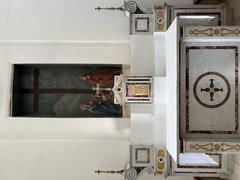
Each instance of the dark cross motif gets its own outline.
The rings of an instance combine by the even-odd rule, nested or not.
[[[217,92],[223,92],[223,88],[216,88],[214,84],[214,79],[210,79],[210,81],[209,79],[210,83],[209,87],[205,88],[201,88],[200,91],[203,92],[203,91],[206,92],[210,93],[210,101],[214,101],[214,94]]]
[[[27,89],[25,88],[21,89],[21,92],[24,93],[32,93],[34,94],[33,101],[33,107],[34,113],[38,113],[39,111],[39,98],[40,94],[46,93],[50,94],[51,93],[55,94],[59,93],[64,94],[95,94],[95,90],[89,89],[79,89],[61,88],[39,88],[39,68],[34,68],[34,73],[33,71],[34,79],[34,88],[32,89]]]
[[[103,173],[102,174],[104,173],[107,174],[118,174],[122,175],[124,171],[124,170],[125,169],[116,171],[114,170],[106,171],[102,171],[98,169],[97,171],[93,171],[96,173],[99,174]]]

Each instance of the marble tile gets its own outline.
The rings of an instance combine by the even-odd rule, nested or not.
[[[239,180],[240,176],[240,166],[236,164],[235,163],[233,173],[231,174],[229,180]]]
[[[238,97],[236,89],[238,88],[238,79],[237,73],[238,61],[238,48],[234,46],[209,46],[204,44],[198,45],[186,45],[186,58],[182,58],[182,76],[181,83],[182,95],[181,106],[182,114],[181,118],[186,120],[186,132],[191,134],[196,133],[208,134],[213,133],[223,134],[230,133],[235,133],[238,128],[238,106],[237,99]]]
[[[193,49],[189,50],[189,118],[189,129],[193,131],[235,131],[235,49],[209,49]],[[214,89],[211,95],[211,90],[207,91],[212,88]],[[226,63],[228,65],[226,68]],[[226,123],[226,118],[228,120]]]
[[[240,154],[236,154],[235,156],[234,154],[234,161],[236,165],[240,166]]]

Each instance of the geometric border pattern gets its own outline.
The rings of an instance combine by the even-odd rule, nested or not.
[[[227,153],[240,152],[240,146],[239,142],[186,142],[185,145],[185,152],[198,152],[198,153],[202,152],[206,152],[215,153],[213,152],[220,153]]]
[[[240,37],[240,27],[238,26],[231,26],[223,27],[225,26],[217,27],[207,27],[201,26],[199,27],[189,26],[184,29],[184,37]]]
[[[236,46],[188,46],[190,47],[186,47],[186,70],[185,68],[186,76],[186,84],[185,91],[186,109],[185,115],[186,125],[186,133],[191,134],[238,134],[239,129],[238,108],[238,47]],[[232,131],[217,131],[195,130],[190,130],[189,123],[189,51],[193,49],[200,49],[198,50],[205,49],[234,49],[235,51],[235,129]]]

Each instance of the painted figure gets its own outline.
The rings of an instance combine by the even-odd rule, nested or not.
[[[119,68],[100,68],[90,73],[83,74],[79,76],[79,79],[88,81],[89,82],[95,85],[99,83],[100,84],[104,87],[112,87],[114,82],[114,75],[118,75],[122,72],[119,71]]]
[[[120,113],[119,106],[115,104],[114,104],[110,101],[102,101],[95,103],[92,101],[87,102],[89,103],[81,104],[80,107],[82,110],[86,110],[95,114],[103,114],[107,113],[116,114]]]
[[[122,65],[98,65],[94,64],[86,65],[70,65],[66,64],[58,65],[49,64],[43,65],[30,65],[21,64],[17,65],[14,65],[13,88],[12,94],[13,100],[12,116],[16,117],[20,116],[41,117],[122,117],[122,107],[114,104],[114,100],[113,93],[110,92],[114,85],[114,75],[120,75],[122,72]],[[79,107],[81,103],[81,108]]]
[[[101,99],[97,98],[94,99],[80,105],[80,107],[82,110],[91,112],[95,114],[106,114],[104,113],[119,114],[121,112],[121,108],[120,110],[119,105],[114,104],[112,101],[112,96],[109,94],[102,94]]]

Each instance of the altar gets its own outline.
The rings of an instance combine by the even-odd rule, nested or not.
[[[189,7],[188,12],[181,7],[166,7],[155,7],[153,19],[151,13],[138,13],[130,15],[130,23],[133,23],[130,30],[131,50],[131,76],[140,78],[146,76],[152,76],[152,101],[148,104],[136,103],[130,104],[131,135],[130,140],[130,168],[135,176],[131,177],[128,173],[128,179],[137,178],[144,169],[150,173],[167,176],[176,175],[194,175],[199,173],[206,177],[228,177],[231,167],[231,154],[240,152],[238,112],[239,90],[238,86],[239,76],[238,66],[239,62],[238,50],[240,43],[240,28],[236,26],[226,26],[231,24],[227,11],[222,11],[226,6],[198,7]],[[172,9],[174,20],[167,20],[168,8]],[[149,22],[144,24],[143,17],[152,22],[156,20],[155,30]],[[142,167],[142,170],[134,171],[137,167]],[[215,13],[222,14],[215,17]]]

